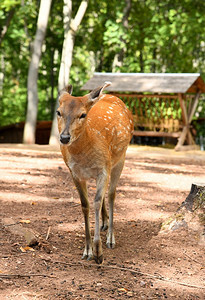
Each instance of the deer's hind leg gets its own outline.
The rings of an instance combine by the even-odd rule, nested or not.
[[[108,248],[114,248],[115,246],[115,239],[113,229],[113,214],[115,197],[116,193],[116,189],[122,170],[124,165],[125,155],[123,155],[122,159],[115,165],[111,172],[110,183],[108,194],[109,210],[109,224],[107,236],[107,240],[106,244]]]
[[[108,228],[108,215],[105,203],[105,196],[103,199],[102,208],[101,212],[102,220],[101,229],[100,227],[101,231],[106,231]]]

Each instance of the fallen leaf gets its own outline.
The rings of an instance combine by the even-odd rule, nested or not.
[[[30,224],[32,222],[29,220],[20,220],[20,223],[25,224]]]
[[[27,251],[22,247],[20,247],[21,252],[25,253]]]
[[[23,247],[21,246],[20,248],[21,252],[26,253],[24,252],[30,251],[34,252],[35,250],[31,247],[27,246]]]
[[[31,205],[36,205],[37,203],[36,202],[32,202]]]
[[[31,247],[28,246],[24,247],[24,250],[28,251],[32,251],[35,252],[35,250]]]
[[[118,291],[123,292],[127,292],[129,291],[125,288],[118,288]]]

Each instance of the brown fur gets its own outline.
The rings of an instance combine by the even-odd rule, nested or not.
[[[105,85],[96,89],[89,94],[82,97],[74,97],[64,90],[59,100],[60,104],[58,111],[58,125],[60,137],[68,137],[69,141],[65,144],[61,144],[61,151],[65,162],[71,172],[75,184],[79,193],[85,220],[86,243],[83,258],[90,259],[94,256],[97,263],[103,262],[99,220],[100,212],[102,215],[102,223],[101,230],[108,229],[107,242],[107,246],[112,249],[115,245],[113,229],[113,208],[116,188],[124,163],[126,149],[131,139],[133,130],[133,122],[132,115],[123,102],[118,98],[112,95],[102,94],[102,90],[110,84],[105,83]],[[89,204],[87,194],[86,181],[92,178],[96,179],[97,190],[94,202],[95,214],[95,233],[93,245],[92,246],[89,224]],[[108,225],[108,217],[104,199],[109,180],[110,184],[108,193],[109,209],[109,228]]]

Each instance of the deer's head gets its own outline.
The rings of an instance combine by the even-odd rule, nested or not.
[[[74,141],[80,136],[83,131],[87,116],[88,113],[92,106],[99,100],[103,90],[112,83],[106,81],[105,84],[95,89],[88,94],[84,96],[80,97],[76,97],[72,96],[72,86],[70,85],[63,89],[59,94],[59,103],[60,105],[56,112],[58,121],[58,127],[60,135],[60,142],[63,144],[70,144]]]

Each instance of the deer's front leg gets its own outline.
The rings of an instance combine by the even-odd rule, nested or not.
[[[95,218],[95,231],[93,245],[93,253],[96,263],[101,264],[103,261],[102,244],[100,234],[100,216],[102,208],[103,201],[105,194],[108,182],[108,176],[104,173],[102,173],[97,179],[97,191],[94,202]]]
[[[89,213],[89,204],[87,192],[87,186],[85,181],[78,181],[77,179],[73,178],[75,184],[79,194],[81,202],[82,210],[84,215],[85,225],[85,247],[82,258],[83,259],[91,260],[93,257],[92,246],[92,242],[90,230]]]

